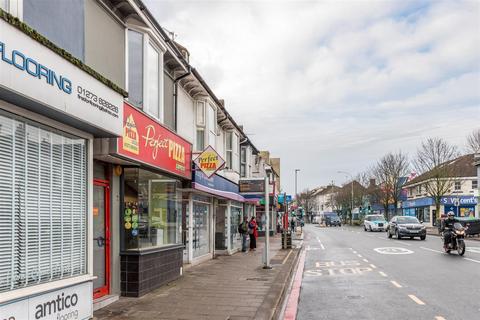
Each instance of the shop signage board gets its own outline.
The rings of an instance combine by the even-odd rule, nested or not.
[[[193,176],[192,184],[192,188],[198,190],[205,192],[223,197],[229,199],[237,201],[244,202],[245,198],[239,194],[239,189],[238,185],[231,181],[225,178],[215,174],[209,178],[204,175],[199,169],[195,168]]]
[[[225,165],[225,161],[215,150],[215,149],[209,146],[194,160],[195,165],[209,178],[219,170]]]
[[[63,117],[69,117],[83,122],[103,132],[107,132],[112,135],[120,136],[122,132],[123,110],[122,106],[123,96],[62,57],[6,22],[0,19],[0,89],[5,90],[19,96],[26,98],[40,106],[39,114],[45,107],[45,113],[55,111]]]
[[[79,319],[77,320],[89,319],[93,317],[92,282],[86,282],[81,284],[64,288],[43,294],[32,296],[22,300],[0,306],[0,319],[13,320],[47,320],[70,319]]]
[[[124,116],[123,132],[121,138],[117,138],[117,154],[160,169],[170,173],[190,180],[192,173],[191,164],[192,147],[190,143],[140,111],[124,102]]]
[[[265,179],[263,178],[253,178],[251,179],[240,179],[239,182],[239,187],[240,193],[245,194],[259,194],[264,195],[265,193]]]

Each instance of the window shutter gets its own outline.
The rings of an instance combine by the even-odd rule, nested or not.
[[[86,218],[87,208],[86,204],[87,174],[86,141],[68,136],[29,122],[0,114],[0,189],[0,218],[2,222],[0,226],[0,280],[0,292],[51,281],[86,273]]]

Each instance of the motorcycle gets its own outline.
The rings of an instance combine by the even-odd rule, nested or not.
[[[451,235],[451,239],[450,242],[444,249],[446,253],[450,253],[452,249],[453,250],[456,250],[460,256],[464,255],[466,249],[464,240],[465,236],[466,228],[461,225],[461,224],[457,222],[458,223],[454,223],[454,227],[452,231],[448,228],[444,228],[446,229],[442,232],[442,241],[444,241],[444,235],[446,231],[450,231]]]

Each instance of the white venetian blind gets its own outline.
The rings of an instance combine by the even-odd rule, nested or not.
[[[67,135],[6,114],[0,113],[0,292],[65,278],[86,273],[86,172],[87,164],[85,140]]]

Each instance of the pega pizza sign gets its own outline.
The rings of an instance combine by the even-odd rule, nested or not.
[[[117,154],[163,170],[176,175],[186,178],[191,179],[191,144],[138,110],[124,102],[124,112],[123,133],[121,138],[117,139]]]

